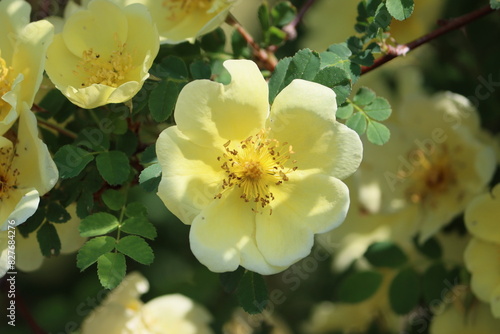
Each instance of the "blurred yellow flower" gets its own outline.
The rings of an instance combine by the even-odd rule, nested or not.
[[[134,4],[124,7],[116,4],[109,0],[92,0],[88,6],[88,10],[77,11],[70,16],[65,23],[62,33],[55,35],[54,41],[50,46],[47,53],[46,71],[53,83],[67,98],[80,107],[89,109],[110,103],[118,103],[128,101],[138,92],[149,75],[148,72],[159,49],[158,34],[150,15],[145,6]]]
[[[36,231],[32,233],[26,238],[22,237],[18,229],[16,232],[16,261],[15,265],[17,269],[27,272],[36,270],[41,267],[45,258],[41,252],[38,240],[37,241]],[[76,214],[76,204],[72,203],[67,209],[72,218],[68,222],[60,224],[54,224],[61,242],[60,254],[69,254],[77,251],[83,245],[87,238],[81,237],[79,233],[78,228],[80,221]],[[8,244],[7,233],[0,231],[0,252],[8,254]],[[7,268],[7,257],[0,256],[0,277],[6,274],[1,268]]]
[[[29,23],[31,7],[28,2],[21,0],[1,0],[0,5],[0,135],[4,134],[18,118],[23,102],[30,108],[42,80],[46,51],[53,37],[53,28],[51,24],[45,21]]]
[[[493,188],[491,194],[484,194],[476,197],[467,207],[465,214],[465,220],[467,228],[473,237],[466,249],[465,256],[466,267],[472,273],[471,284],[472,290],[477,297],[484,302],[490,303],[492,313],[496,318],[500,318],[500,261],[499,257],[500,251],[500,226],[498,218],[500,215],[500,183]]]
[[[336,227],[344,220],[349,204],[348,187],[341,181],[356,170],[361,160],[362,146],[358,134],[335,120],[336,104],[334,91],[326,87],[302,80],[295,80],[278,95],[270,109],[268,102],[268,86],[254,62],[244,60],[231,60],[224,63],[232,78],[228,86],[206,80],[197,80],[186,85],[180,93],[175,110],[176,126],[168,128],[161,133],[156,145],[157,154],[163,172],[158,194],[170,211],[186,224],[191,225],[190,236],[191,249],[199,261],[215,272],[234,271],[239,265],[262,274],[273,274],[281,271],[310,253],[314,234],[326,232]]]
[[[187,41],[194,43],[195,38],[210,32],[220,26],[225,20],[235,0],[121,0],[128,4],[133,3],[140,3],[148,7],[157,26],[162,44],[163,43],[175,44]]]
[[[466,309],[463,305],[452,305],[443,312],[434,316],[431,324],[429,334],[435,334],[497,334],[500,327],[500,320],[493,318],[490,313],[486,304],[476,302]]]
[[[213,334],[208,324],[212,317],[204,307],[195,303],[191,299],[179,294],[166,295],[155,298],[144,304],[138,297],[149,290],[149,283],[139,272],[134,272],[127,275],[120,285],[108,295],[101,305],[92,312],[82,323],[81,334],[103,333],[110,334],[151,334],[168,332],[178,334]]]
[[[35,116],[24,102],[24,108],[20,113],[17,139],[15,143],[4,136],[0,137],[0,231],[8,230],[8,220],[14,220],[16,226],[22,223],[36,211],[39,203],[39,197],[45,194],[54,186],[58,179],[58,171],[45,144],[38,137],[38,130]]]
[[[480,128],[477,111],[465,97],[448,92],[429,96],[408,92],[400,104],[395,106],[395,111],[387,123],[391,131],[391,141],[382,147],[367,146],[364,159],[358,174],[360,199],[362,206],[372,213],[395,213],[402,210],[415,211],[413,215],[407,215],[412,221],[409,225],[414,225],[421,241],[426,240],[463,211],[468,202],[476,195],[482,193],[491,179],[496,168],[496,156],[494,148],[486,132]]]

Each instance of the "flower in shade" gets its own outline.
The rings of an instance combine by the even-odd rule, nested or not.
[[[42,80],[46,51],[53,37],[53,26],[45,21],[29,23],[30,12],[31,8],[28,2],[21,0],[1,0],[0,5],[0,135],[4,134],[13,124],[18,117],[23,103],[31,107],[36,93]]]
[[[467,269],[471,272],[472,276],[471,281],[471,288],[475,295],[482,301],[490,304],[492,312],[495,318],[500,318],[500,226],[498,218],[500,215],[500,185],[496,185],[490,195],[489,193],[478,196],[468,205],[465,214],[465,220],[468,231],[472,234],[473,238],[467,246],[464,257]]]
[[[429,96],[409,92],[386,123],[391,131],[391,140],[381,148],[372,145],[365,150],[365,156],[358,173],[360,202],[365,209],[371,213],[390,213],[413,212],[405,222],[419,234],[421,242],[428,239],[462,212],[471,199],[478,194],[482,193],[492,177],[497,165],[494,147],[486,132],[480,128],[478,112],[465,97],[449,92]]]
[[[16,226],[22,223],[36,211],[39,203],[39,198],[50,190],[58,180],[58,171],[45,144],[38,137],[38,130],[35,116],[24,103],[24,108],[20,113],[17,139],[12,140],[4,136],[0,136],[0,232],[8,229],[9,221],[14,221]]]
[[[158,194],[170,211],[186,224],[190,225],[190,247],[199,261],[215,272],[234,271],[239,265],[262,274],[276,274],[309,254],[314,241],[314,234],[330,231],[344,221],[349,205],[348,187],[340,180],[349,176],[357,169],[362,157],[362,145],[358,134],[335,120],[336,104],[335,93],[325,86],[302,80],[295,80],[279,93],[270,108],[268,102],[268,87],[255,63],[245,60],[231,60],[224,63],[231,76],[231,82],[227,86],[207,80],[196,80],[185,86],[179,95],[174,116],[177,125],[166,129],[161,133],[156,145],[158,159],[162,167],[162,176]]]
[[[118,103],[128,101],[138,92],[149,75],[148,72],[159,50],[158,34],[155,26],[147,9],[139,4],[134,4],[124,7],[116,4],[110,0],[93,0],[88,5],[88,9],[77,11],[66,20],[62,33],[55,34],[54,41],[50,46],[47,53],[46,71],[55,86],[70,100],[75,104],[83,108],[93,108],[110,103]]]
[[[32,232],[26,237],[22,236],[20,231],[16,230],[16,258],[15,265],[17,269],[27,272],[36,270],[41,267],[45,258],[41,252],[36,232]],[[72,218],[68,222],[60,224],[53,224],[56,230],[61,243],[60,254],[68,254],[76,252],[83,244],[87,239],[80,236],[78,229],[80,221],[76,214],[76,204],[72,203],[67,209]],[[0,252],[2,252],[2,256],[0,256],[0,277],[4,275],[7,270],[8,252],[8,236],[6,232],[0,232]],[[3,255],[5,252],[5,258]]]
[[[134,272],[126,276],[122,283],[108,295],[101,305],[97,308],[82,322],[81,334],[105,333],[110,334],[150,334],[167,332],[178,334],[213,334],[208,324],[211,320],[211,316],[205,308],[182,295],[178,294],[165,295],[153,299],[145,304],[138,298],[149,290],[149,283],[141,274]]]

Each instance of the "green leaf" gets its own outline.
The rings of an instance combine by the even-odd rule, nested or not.
[[[107,189],[102,195],[102,199],[105,205],[110,209],[116,211],[120,210],[125,204],[126,198],[124,193],[120,191],[112,189]]]
[[[82,147],[91,151],[104,151],[109,149],[110,144],[108,136],[101,130],[97,128],[92,127],[88,127],[79,132],[78,136],[75,141],[75,145]]]
[[[396,268],[401,266],[406,263],[408,259],[406,255],[399,246],[394,243],[389,241],[383,242],[376,242],[370,245],[364,254],[364,256],[373,266],[378,267],[383,267]]]
[[[147,217],[148,211],[147,213],[147,209],[142,203],[138,202],[133,202],[129,204],[128,204],[125,211],[125,215],[128,217]]]
[[[160,164],[156,163],[149,166],[142,171],[139,177],[139,182],[144,189],[149,192],[155,191],[158,187],[159,183],[161,180],[162,169]]]
[[[491,8],[497,10],[495,9],[500,9],[500,0],[490,0],[490,4]]]
[[[423,275],[422,280],[422,287],[424,299],[427,304],[430,304],[432,301],[432,306],[435,307],[434,303],[437,301],[441,301],[449,289],[446,284],[448,277],[448,273],[443,264],[441,263],[436,263],[428,268]]]
[[[64,145],[55,154],[53,159],[59,171],[59,175],[61,179],[70,178],[74,177],[80,174],[85,167],[95,158],[88,152],[76,146],[72,145]]]
[[[361,271],[359,272],[355,272],[349,275],[342,280],[338,288],[338,297],[341,302],[350,303],[358,303],[371,297],[377,291],[381,284],[382,280],[382,274],[376,271]]]
[[[48,221],[55,223],[63,223],[68,221],[71,217],[70,215],[64,207],[59,204],[54,202],[50,202],[47,207],[46,217]]]
[[[225,45],[226,39],[223,29],[219,28],[217,28],[217,29],[208,34],[204,35],[201,40],[201,45],[203,49],[209,52],[224,52]]]
[[[292,5],[290,1],[284,1],[280,2],[272,8],[271,13],[273,24],[279,27],[283,27],[292,21],[295,17],[297,12],[296,8]]]
[[[336,112],[336,117],[342,119],[347,119],[353,115],[354,109],[353,105],[350,103],[345,103],[345,104],[339,107],[338,108]]]
[[[292,60],[289,66],[285,80],[285,85],[282,87],[286,87],[293,80],[298,78],[311,81],[315,78],[320,68],[320,57],[318,53],[309,49],[302,49],[297,52],[292,58]]]
[[[367,137],[370,142],[377,145],[382,145],[386,143],[390,138],[390,130],[384,125],[380,123],[374,121],[370,121],[368,124],[367,131]]]
[[[126,154],[120,151],[110,151],[99,154],[96,159],[97,167],[98,170],[103,179],[111,185],[120,185],[124,183],[128,178],[130,171],[130,165],[129,160]]]
[[[27,236],[37,230],[40,225],[45,221],[46,214],[46,210],[45,206],[40,205],[35,213],[30,217],[22,224],[18,225],[17,228],[22,236],[26,238],[29,237]]]
[[[402,270],[395,276],[390,285],[389,290],[389,298],[392,309],[397,314],[403,315],[408,313],[417,306],[421,292],[420,280],[418,274],[411,268],[407,268]]]
[[[83,245],[78,252],[77,257],[77,267],[82,271],[90,266],[97,261],[100,256],[106,253],[110,252],[115,248],[116,240],[115,238],[108,236],[102,236],[100,237],[92,238]]]
[[[389,118],[391,114],[392,110],[390,104],[385,98],[381,97],[376,97],[372,102],[368,104],[363,104],[367,106],[364,109],[364,110],[370,118],[379,121],[383,121]],[[355,103],[359,105],[364,105],[362,104]],[[356,101],[356,97],[354,100]],[[363,99],[366,100],[368,99]]]
[[[133,234],[137,235],[153,240],[157,237],[157,232],[155,227],[147,218],[143,216],[135,217],[126,219],[121,226],[121,231],[129,234]]]
[[[269,6],[266,1],[259,6],[257,14],[259,22],[261,26],[262,30],[264,32],[268,30],[270,26],[270,19]]]
[[[173,56],[168,56],[161,61],[159,68],[157,68],[158,72],[156,72],[157,75],[170,81],[183,82],[188,82],[188,70],[186,65],[183,59],[179,57]]]
[[[140,161],[141,164],[146,165],[157,162],[156,150],[156,146],[154,145],[150,145],[144,150],[141,156]]]
[[[123,238],[119,240],[115,248],[120,252],[126,255],[136,261],[142,264],[147,265],[151,264],[154,259],[154,255],[152,249],[144,239],[138,236],[132,235]]]
[[[307,49],[301,49],[291,58],[283,58],[278,64],[269,82],[269,100],[271,104],[280,91],[295,79],[302,79],[312,81],[316,76],[320,68],[320,58],[318,53]]]
[[[151,93],[149,99],[149,107],[151,114],[152,118],[158,123],[163,122],[169,117],[170,117],[174,109],[177,98],[179,93],[178,84],[171,81],[164,80],[158,84],[158,85]]]
[[[442,250],[441,246],[438,241],[434,238],[427,239],[424,243],[420,243],[418,240],[418,236],[414,238],[413,239],[413,243],[417,249],[419,251],[423,254],[432,259],[437,259],[441,258],[442,254]]]
[[[265,38],[266,40],[269,45],[279,45],[283,43],[286,39],[287,35],[284,31],[274,26],[271,26],[265,33]]]
[[[100,256],[97,261],[98,275],[100,282],[103,287],[108,289],[112,289],[118,286],[121,282],[125,276],[126,270],[126,263],[124,255],[120,253],[107,253]]]
[[[82,219],[88,216],[91,212],[93,208],[94,204],[94,200],[92,192],[88,191],[89,190],[85,190],[81,192],[80,196],[77,201],[77,205],[76,212],[78,217]]]
[[[45,223],[37,232],[37,238],[40,248],[41,252],[45,257],[49,257],[53,255],[59,255],[61,247],[61,243],[56,229],[53,224]]]
[[[374,91],[366,87],[361,87],[356,94],[353,99],[353,102],[359,106],[366,106],[375,101],[376,95]]]
[[[223,290],[227,293],[231,293],[236,290],[242,278],[245,273],[245,269],[243,267],[239,266],[235,271],[222,273],[219,276],[220,281],[223,287]]]
[[[348,59],[352,54],[351,50],[348,48],[346,43],[337,43],[329,46],[327,50],[330,54],[331,53],[335,54],[342,59]]]
[[[246,271],[241,279],[241,280],[236,292],[240,306],[249,314],[257,314],[263,312],[267,305],[269,301],[268,297],[268,293],[266,283],[261,275],[250,271]]]
[[[280,91],[284,86],[284,82],[287,71],[292,60],[291,56],[280,60],[275,68],[275,70],[272,75],[270,79],[268,84],[269,90],[269,101],[272,105],[272,103]]]
[[[205,62],[201,60],[194,60],[190,65],[190,71],[193,78],[194,79],[210,79],[211,75],[211,70],[210,65]]]
[[[134,133],[128,129],[127,130],[123,135],[119,136],[117,136],[115,146],[116,150],[124,152],[128,157],[131,157],[136,151],[138,145],[138,141],[137,134]]]
[[[312,81],[319,83],[332,89],[336,93],[336,97],[337,105],[340,105],[344,103],[351,92],[351,82],[349,74],[343,69],[338,67],[331,66],[324,68],[317,73],[315,77]]]
[[[413,12],[414,6],[414,1],[412,0],[387,0],[386,3],[387,9],[391,15],[395,18],[400,21],[404,20],[410,17]]]
[[[350,128],[357,132],[359,134],[357,135],[362,135],[366,130],[367,125],[367,121],[365,117],[362,113],[358,112],[348,119],[345,124]]]
[[[80,235],[83,237],[89,237],[103,235],[108,233],[117,229],[119,225],[119,221],[115,216],[108,213],[103,212],[99,212],[88,216],[80,222],[79,229]]]

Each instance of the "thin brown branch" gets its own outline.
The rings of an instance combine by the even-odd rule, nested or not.
[[[277,60],[274,55],[269,53],[263,49],[256,43],[252,37],[241,25],[232,14],[229,14],[226,20],[226,24],[227,23],[235,28],[242,36],[252,49],[254,55],[257,60],[261,63],[263,67],[272,72],[276,66]]]
[[[287,39],[289,40],[293,40],[297,37],[297,33],[296,29],[297,25],[301,22],[304,16],[312,5],[314,4],[316,0],[307,0],[305,4],[301,7],[298,13],[294,19],[288,24],[281,29],[287,34]]]
[[[413,50],[420,46],[429,42],[449,32],[462,27],[482,17],[495,11],[488,5],[475,11],[454,19],[449,20],[440,27],[428,34],[406,44],[398,45],[395,47],[388,48],[388,53],[382,57],[375,60],[374,64],[368,67],[362,67],[362,74],[368,73],[372,70],[377,68],[395,58]],[[404,53],[400,51],[404,49]]]
[[[55,124],[53,124],[42,119],[38,118],[37,117],[38,124],[46,128],[53,130],[73,139],[75,139],[77,138],[77,134],[73,132],[63,128]]]

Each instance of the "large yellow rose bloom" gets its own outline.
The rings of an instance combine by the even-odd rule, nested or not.
[[[247,60],[231,60],[224,63],[232,78],[228,86],[206,80],[197,80],[185,86],[179,96],[175,111],[176,126],[165,129],[157,140],[156,150],[163,172],[158,194],[170,211],[186,224],[191,225],[190,236],[191,249],[199,261],[215,272],[234,271],[239,265],[262,274],[273,274],[281,271],[310,253],[314,234],[326,232],[338,226],[345,218],[349,204],[348,187],[340,180],[350,176],[357,168],[362,158],[362,145],[358,135],[335,119],[336,106],[335,93],[330,89],[318,84],[296,79],[278,95],[270,109],[268,102],[268,87],[255,63]]]
[[[124,7],[118,5],[109,0],[94,0],[89,3],[88,10],[77,11],[67,19],[62,32],[54,37],[54,41],[48,49],[46,68],[47,73],[54,84],[67,98],[80,107],[90,109],[110,103],[121,103],[129,100],[138,92],[149,75],[148,72],[159,49],[158,34],[147,9],[143,5],[135,4]]]
[[[1,0],[0,5],[0,135],[4,134],[16,120],[24,103],[31,107],[36,93],[42,80],[46,51],[53,37],[53,26],[45,21],[29,23],[29,19],[31,8],[27,2],[22,0]]]

